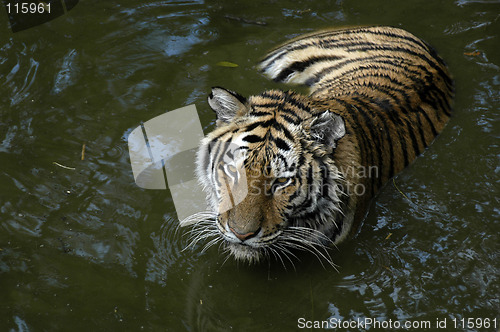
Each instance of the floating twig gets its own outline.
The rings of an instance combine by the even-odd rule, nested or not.
[[[81,154],[81,160],[83,161],[85,157],[85,151],[86,145],[87,144],[83,143]]]
[[[53,164],[62,168],[70,170],[76,170],[76,168],[66,166],[61,164],[57,162],[53,162]]]
[[[393,177],[393,183],[394,187],[398,190],[399,193],[409,201],[411,202],[411,200],[398,188],[395,182],[395,180]]]

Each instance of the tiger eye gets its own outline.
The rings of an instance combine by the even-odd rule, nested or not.
[[[233,173],[236,173],[237,172],[237,168],[233,165],[228,165],[228,170]]]
[[[289,180],[287,179],[289,178],[284,177],[280,178],[277,178],[276,181],[280,183],[284,183]]]

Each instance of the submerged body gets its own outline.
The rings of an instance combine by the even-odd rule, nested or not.
[[[372,27],[324,31],[298,38],[272,51],[260,63],[261,72],[276,81],[310,85],[310,94],[306,96],[289,91],[269,90],[247,99],[229,90],[214,87],[208,101],[217,115],[217,128],[203,140],[198,155],[197,175],[206,190],[213,220],[196,229],[201,233],[196,239],[215,235],[214,243],[224,240],[229,251],[238,259],[257,261],[263,256],[288,256],[290,248],[304,249],[322,255],[318,249],[326,244],[342,242],[364,217],[370,200],[384,183],[411,163],[433,140],[443,128],[451,115],[453,83],[442,60],[427,44],[404,30],[387,27]]]

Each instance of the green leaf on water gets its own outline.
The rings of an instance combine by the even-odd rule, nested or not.
[[[238,64],[226,61],[221,61],[216,64],[217,66],[228,67],[235,68],[233,67],[238,67]]]

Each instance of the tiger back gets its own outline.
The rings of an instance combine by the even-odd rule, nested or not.
[[[411,163],[433,140],[441,131],[450,117],[453,94],[453,83],[445,64],[432,47],[405,30],[389,27],[362,27],[358,28],[324,31],[301,37],[274,50],[263,59],[259,66],[263,73],[278,82],[304,84],[310,86],[310,97],[318,103],[341,115],[345,120],[351,132],[355,133],[352,143],[355,149],[359,149],[360,163],[366,170],[363,182],[368,193],[364,198],[364,205],[385,182]],[[349,160],[349,147],[345,157],[339,152],[335,158],[340,164]],[[377,169],[378,175],[367,174],[370,169]],[[354,169],[346,165],[344,169]],[[361,215],[364,211],[358,208]]]
[[[265,256],[288,257],[289,248],[308,250],[321,257],[329,257],[325,250],[328,243],[342,242],[364,217],[370,200],[384,183],[411,163],[433,140],[441,131],[450,117],[453,92],[453,82],[442,59],[426,43],[404,30],[388,27],[365,27],[323,31],[297,38],[271,51],[258,65],[265,75],[278,82],[304,84],[310,86],[310,94],[306,96],[290,91],[270,90],[246,99],[233,91],[215,87],[207,100],[217,115],[217,128],[203,140],[198,153],[197,175],[206,192],[211,212],[209,221],[196,229],[216,238],[211,243],[225,242],[229,253],[242,260],[256,261]],[[245,152],[243,161],[230,167],[222,161],[229,144],[236,144],[237,149]],[[246,178],[244,197],[235,204],[234,199],[241,178]],[[195,237],[196,241],[206,237],[200,234]]]

